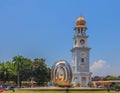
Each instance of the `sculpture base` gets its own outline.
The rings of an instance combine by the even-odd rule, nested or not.
[[[59,87],[71,87],[72,85],[73,84],[70,84],[66,85],[59,85]]]

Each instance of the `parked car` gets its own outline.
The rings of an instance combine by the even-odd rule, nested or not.
[[[14,90],[14,87],[12,86],[8,86],[4,89],[7,90]]]
[[[4,91],[3,89],[0,89],[0,93]]]

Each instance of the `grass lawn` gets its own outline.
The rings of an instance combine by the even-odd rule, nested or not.
[[[120,93],[120,92],[113,91],[107,92],[109,91],[68,91],[70,92],[62,91],[27,91],[17,90],[14,92],[10,90],[11,91],[5,91],[1,93]]]

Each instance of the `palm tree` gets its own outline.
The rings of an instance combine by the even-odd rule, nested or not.
[[[5,62],[0,63],[0,69],[1,81],[3,81],[5,84],[5,82],[10,80],[10,77],[13,69],[12,66],[11,62],[7,61],[8,62],[3,63]]]
[[[8,70],[7,72],[7,67],[6,69],[5,65],[3,61],[0,65],[0,69],[1,81],[3,81],[5,84],[6,81],[6,79],[7,75],[6,77]]]
[[[10,80],[14,80],[15,72],[14,64],[10,61],[6,61],[5,64],[5,66],[8,70],[9,74],[9,78]]]
[[[17,72],[17,85],[19,88],[21,83],[20,80],[20,71],[22,63],[24,59],[24,57],[19,55],[14,57],[13,58],[12,62],[14,63],[14,67],[16,68]]]

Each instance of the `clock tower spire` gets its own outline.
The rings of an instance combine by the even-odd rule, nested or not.
[[[86,33],[87,27],[85,26],[86,22],[86,21],[81,15],[76,21],[76,27],[74,28],[75,32],[75,34],[73,38],[74,44],[74,45],[71,51],[72,53],[72,67],[73,77],[73,81],[72,79],[73,84],[79,84],[83,87],[87,87],[89,82],[91,81],[91,74],[93,73],[89,72],[89,53],[90,49],[87,44],[88,35],[87,37]]]

